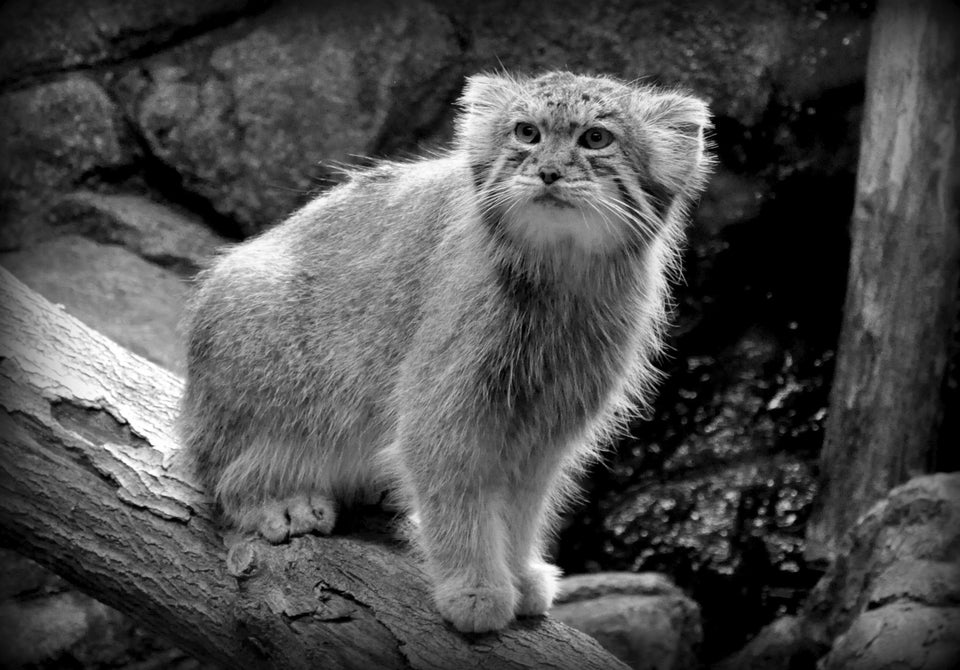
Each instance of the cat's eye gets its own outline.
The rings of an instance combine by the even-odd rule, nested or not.
[[[594,127],[585,131],[579,138],[578,143],[582,146],[586,148],[595,150],[604,148],[608,146],[612,143],[614,138],[611,132],[603,128],[598,127]]]
[[[514,132],[517,139],[523,143],[532,144],[539,142],[540,138],[540,132],[536,126],[529,123],[521,122],[516,125]]]

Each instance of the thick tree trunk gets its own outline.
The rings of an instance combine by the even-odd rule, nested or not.
[[[867,76],[866,104],[852,230],[852,252],[846,305],[822,458],[823,487],[808,530],[808,554],[812,557],[831,557],[855,519],[894,486],[929,469],[943,413],[944,378],[952,328],[956,318],[960,255],[960,143],[958,136],[960,108],[960,5],[946,0],[905,1],[881,0],[874,22]]]
[[[0,269],[0,513],[0,535],[4,543],[62,574],[83,590],[158,631],[197,656],[234,668],[542,668],[596,669],[625,668],[591,638],[548,619],[520,621],[499,634],[463,636],[442,622],[430,603],[427,582],[402,538],[370,530],[329,538],[305,537],[275,548],[260,541],[240,540],[227,552],[215,524],[212,506],[183,465],[172,431],[182,382],[170,373],[129,352],[70,317]]]

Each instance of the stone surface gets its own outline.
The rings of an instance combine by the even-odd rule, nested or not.
[[[698,607],[663,575],[638,575],[627,573],[600,573],[563,579],[560,598],[549,615],[594,637],[609,651],[634,669],[676,670],[699,667],[696,652],[701,638],[700,619]]]
[[[960,666],[960,607],[930,607],[910,602],[898,602],[861,613],[854,621],[848,630],[835,641],[831,650],[818,666],[819,670],[954,670]]]
[[[150,263],[118,246],[102,245],[85,238],[70,235],[48,241],[21,252],[0,254],[0,263],[31,288],[53,302],[63,304],[68,312],[125,347],[177,373],[183,373],[183,353],[177,326],[187,293],[187,286],[173,273]]]
[[[710,99],[715,115],[726,120],[717,135],[738,142],[776,109],[794,107],[825,92],[861,82],[866,45],[862,35],[867,24],[864,10],[840,4],[826,12],[814,9],[815,3],[740,1],[719,6],[685,3],[580,2],[564,0],[548,13],[535,4],[505,2],[469,4],[436,0],[368,9],[283,3],[213,39],[204,36],[126,72],[119,92],[152,152],[175,171],[187,191],[209,201],[225,219],[236,219],[243,234],[258,231],[276,221],[337,175],[334,164],[416,148],[427,137],[433,142],[450,139],[451,103],[468,72],[504,68],[531,72],[558,67],[603,72],[686,87]],[[822,60],[844,64],[842,76],[814,78],[809,73]],[[782,79],[808,83],[790,87],[791,95],[779,100]],[[754,207],[748,196],[730,209]],[[779,137],[790,148],[789,133]],[[764,146],[749,148],[756,155]]]
[[[0,629],[3,633],[0,649],[0,668],[32,668],[36,670],[56,670],[62,668],[85,668],[91,670],[124,667],[130,669],[167,668],[179,670],[196,670],[213,667],[203,665],[166,643],[143,632],[123,615],[91,598],[74,591],[62,591],[43,595],[0,601]]]
[[[682,85],[709,97],[715,113],[735,117],[748,125],[755,124],[770,100],[769,70],[780,58],[790,17],[780,3],[736,3],[734,12],[716,3],[669,2],[635,3],[624,0],[585,3],[574,0],[561,0],[552,4],[548,13],[537,3],[518,3],[503,0],[476,6],[467,24],[472,32],[473,54],[479,70],[496,68],[532,70],[554,69],[559,64],[572,68],[604,71],[631,79],[639,77],[674,85]],[[510,14],[512,20],[504,23],[501,17]]]
[[[77,643],[86,635],[93,624],[92,619],[105,617],[110,609],[94,601],[82,601],[74,593],[61,593],[46,599],[30,601],[23,603],[7,602],[0,604],[0,627],[4,632],[4,644],[0,646],[0,661],[5,667],[20,666],[53,658],[63,650]]]
[[[209,50],[182,50],[151,62],[145,70],[133,70],[124,80],[125,91],[133,92],[131,112],[153,153],[178,172],[186,189],[209,200],[218,213],[236,220],[247,235],[274,223],[304,201],[334,173],[331,164],[353,161],[352,156],[376,155],[392,142],[392,136],[412,137],[435,121],[460,83],[459,48],[452,24],[426,3],[400,3],[380,6],[378,11],[313,3],[284,5],[265,14],[240,37]]]
[[[789,572],[790,566],[781,564],[799,559],[802,548],[802,537],[797,526],[796,511],[812,493],[806,487],[812,478],[805,463],[793,459],[752,457],[749,463],[717,467],[712,472],[674,478],[671,482],[628,492],[622,504],[610,510],[603,523],[614,547],[623,544],[635,547],[634,565],[638,568],[656,565],[665,570],[673,562],[696,570],[711,569],[729,573],[760,568],[772,572],[771,560]],[[751,528],[737,528],[741,523],[752,523],[767,530],[769,536],[754,535]],[[763,552],[762,562],[749,554]]]
[[[192,275],[207,264],[217,251],[227,241],[214,233],[198,218],[154,201],[144,196],[125,194],[108,195],[91,192],[76,192],[60,199],[47,213],[47,234],[54,236],[77,234],[101,243],[119,245],[149,261],[185,276]]]
[[[744,648],[723,660],[710,666],[711,670],[813,670],[816,664],[816,659],[823,654],[824,649],[810,639],[803,620],[795,616],[785,616],[764,627]]]
[[[736,650],[775,616],[794,611],[801,597],[817,578],[806,571],[803,561],[803,523],[816,490],[815,455],[789,434],[819,411],[817,406],[794,409],[797,397],[812,393],[808,371],[793,369],[783,343],[755,328],[715,355],[691,356],[688,351],[661,391],[657,421],[636,425],[633,442],[624,442],[613,466],[595,471],[591,507],[577,522],[592,524],[582,535],[576,526],[569,528],[560,546],[562,556],[588,557],[601,567],[668,572],[701,603],[707,652],[721,658]],[[728,312],[724,323],[716,324],[711,334],[720,341],[734,316]],[[714,322],[712,318],[695,328],[694,333]],[[728,615],[731,607],[742,613],[735,618]],[[567,570],[575,568],[561,559]]]
[[[555,600],[557,604],[587,600],[609,595],[644,595],[648,596],[667,595],[683,595],[681,591],[666,574],[651,572],[639,573],[623,572],[602,572],[568,576],[562,580],[558,594]]]
[[[0,602],[16,597],[61,591],[68,587],[64,581],[35,562],[9,549],[0,549]]]
[[[133,162],[135,153],[126,136],[120,112],[100,85],[86,76],[70,75],[65,78],[37,86],[0,95],[0,192],[0,226],[4,227],[17,220],[22,213],[48,200],[52,194],[80,183],[98,172],[116,170]]]
[[[196,32],[209,29],[242,13],[248,13],[266,4],[263,0],[167,0],[160,2],[149,0],[74,0],[67,2],[56,0],[5,0],[0,6],[0,85],[29,76],[97,64],[135,55]]]
[[[783,80],[792,83],[790,90],[800,101],[862,77],[866,55],[865,12],[856,7],[833,6],[830,12],[819,11],[814,2],[771,2],[759,0],[713,3],[662,1],[638,3],[622,0],[595,2],[564,0],[552,3],[549,13],[538,4],[501,1],[472,4],[450,2],[469,34],[471,69],[544,70],[560,66],[612,73],[629,79],[642,78],[691,89],[710,99],[714,113],[747,126],[758,124]],[[833,78],[821,74],[818,63],[835,63]]]
[[[765,628],[741,650],[711,667],[715,670],[745,670],[813,668],[817,658],[823,657],[816,667],[822,670],[915,670],[951,670],[960,666],[960,473],[942,473],[915,478],[893,490],[860,519],[844,541],[843,549],[811,594],[799,616],[783,618]]]
[[[943,606],[960,605],[960,560],[952,561],[909,559],[896,560],[888,565],[874,575],[869,588],[868,603],[870,608],[899,600],[908,600],[933,606]]]
[[[862,517],[845,541],[841,554],[812,593],[805,607],[806,616],[822,628],[824,636],[830,639],[849,628],[855,619],[868,610],[898,602],[918,603],[945,608],[957,608],[960,604],[960,473],[940,474],[915,478],[896,488]]]

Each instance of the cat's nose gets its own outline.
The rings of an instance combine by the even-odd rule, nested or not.
[[[562,178],[562,175],[558,169],[552,166],[544,166],[539,169],[539,176],[545,184],[551,184]]]

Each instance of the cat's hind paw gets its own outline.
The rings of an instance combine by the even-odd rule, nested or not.
[[[317,494],[305,494],[280,500],[268,500],[262,507],[257,529],[263,537],[273,544],[279,544],[295,536],[308,534],[314,532],[324,535],[330,534],[336,522],[336,508],[334,502],[325,496]]]

